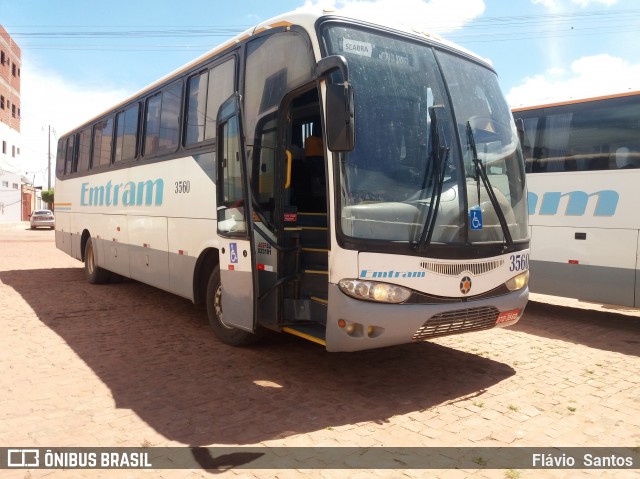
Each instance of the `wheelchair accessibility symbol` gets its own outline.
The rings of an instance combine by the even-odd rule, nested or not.
[[[233,264],[237,264],[238,262],[237,247],[237,243],[231,243],[229,244],[230,256],[230,262]]]
[[[469,213],[470,215],[470,226],[471,230],[481,230],[483,227],[482,215],[482,211],[479,209],[471,209]]]

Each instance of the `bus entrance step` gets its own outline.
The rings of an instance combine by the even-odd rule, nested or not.
[[[301,248],[301,256],[300,261],[303,268],[314,270],[328,270],[328,256],[329,250],[321,247],[306,246]]]
[[[285,321],[291,324],[312,322],[318,324],[326,325],[327,311],[327,300],[320,297],[313,297],[305,299],[284,299],[284,315]]]
[[[309,305],[311,316],[312,321],[326,326],[327,317],[328,305],[328,300],[320,297],[312,296],[310,299]]]
[[[302,325],[288,325],[283,327],[282,331],[303,338],[321,345],[326,346],[325,335],[326,328],[322,325],[316,324],[304,324]]]
[[[317,247],[322,247],[327,248],[328,240],[327,236],[328,232],[328,227],[305,226],[301,226],[299,232],[300,230],[300,243],[304,246],[310,245],[314,245]]]
[[[305,269],[302,278],[300,285],[300,292],[303,297],[309,297],[314,296],[319,297],[323,297],[327,296],[328,286],[328,272],[320,270],[311,270]]]

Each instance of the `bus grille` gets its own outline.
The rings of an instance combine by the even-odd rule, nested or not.
[[[459,276],[463,271],[468,271],[477,276],[490,272],[500,267],[504,264],[504,260],[501,259],[477,263],[446,263],[423,261],[419,264],[422,268],[434,273],[437,274],[449,276]]]
[[[459,333],[489,329],[495,326],[499,313],[495,307],[486,306],[482,307],[451,311],[440,313],[429,319],[413,336],[412,341],[419,341],[440,336],[450,335]]]

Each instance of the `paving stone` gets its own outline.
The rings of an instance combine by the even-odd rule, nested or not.
[[[615,311],[589,308],[561,299],[531,302],[522,320],[511,328],[440,338],[429,342],[350,354],[330,354],[313,344],[282,334],[252,348],[233,348],[216,341],[201,310],[185,300],[131,280],[98,286],[86,284],[80,263],[55,249],[52,232],[0,231],[0,444],[49,447],[78,446],[234,446],[346,447],[485,446],[635,446],[640,444],[640,311]],[[315,469],[268,470],[232,469],[215,473],[230,478],[422,478],[505,478],[505,471],[478,469],[457,470],[349,470]],[[198,469],[150,471],[32,471],[0,477],[39,478],[209,478],[211,473]],[[596,471],[571,471],[571,477],[627,478],[637,471]],[[567,477],[566,471],[521,470],[521,479]]]

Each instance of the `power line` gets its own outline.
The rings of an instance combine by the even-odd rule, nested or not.
[[[108,25],[95,26],[83,25],[26,25],[12,27],[12,37],[25,40],[20,44],[21,48],[28,50],[90,51],[115,52],[206,52],[214,45],[209,43],[192,44],[164,42],[154,43],[159,39],[174,39],[179,40],[230,37],[248,29],[250,25],[183,25],[126,26]],[[509,16],[477,18],[445,36],[450,40],[463,44],[527,40],[542,38],[557,38],[618,33],[628,33],[636,31],[640,24],[640,9],[617,10]],[[445,31],[456,26],[444,24],[430,25],[425,22],[419,27],[428,30]],[[152,41],[140,43],[120,43],[126,39]],[[91,41],[100,39],[114,40],[96,44]],[[55,43],[42,43],[37,40],[60,40]]]
[[[216,45],[210,44],[188,45],[122,45],[108,44],[98,45],[76,44],[30,44],[20,44],[21,48],[31,50],[40,50],[93,51],[111,51],[150,52],[159,51],[163,52],[172,51],[200,51],[204,52],[209,50]]]
[[[76,39],[87,38],[145,38],[204,37],[234,35],[241,31],[246,30],[247,26],[213,27],[201,28],[179,29],[174,28],[170,29],[154,30],[149,29],[145,30],[123,30],[119,31],[99,30],[106,27],[93,27],[97,30],[78,31],[77,28],[86,28],[88,27],[63,27],[70,30],[57,32],[53,31],[44,32],[40,31],[30,32],[12,30],[11,35],[14,38],[72,38]]]
[[[635,25],[626,25],[622,27],[611,26],[609,27],[603,26],[597,27],[562,29],[557,28],[526,32],[497,32],[490,34],[456,34],[448,36],[448,39],[462,44],[470,43],[500,41],[511,40],[515,39],[520,40],[525,40],[541,38],[556,38],[580,36],[588,35],[593,36],[600,34],[623,33],[630,33],[637,32],[639,26]]]

